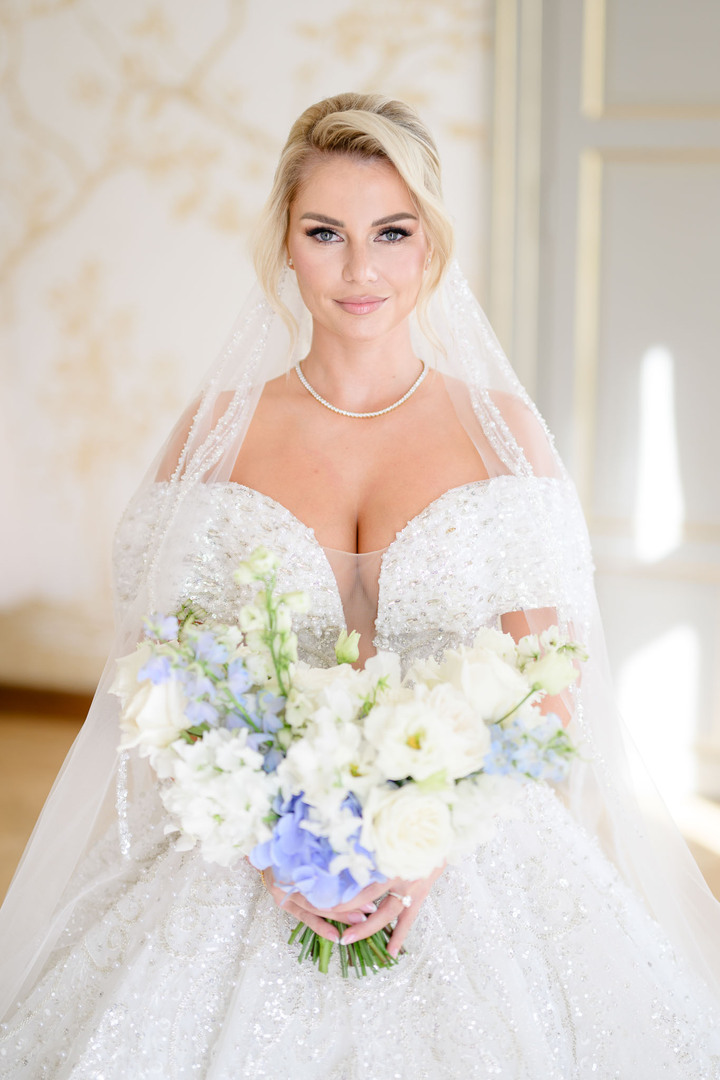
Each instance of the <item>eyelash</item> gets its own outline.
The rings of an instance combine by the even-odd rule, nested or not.
[[[382,230],[378,235],[383,238],[392,234],[397,234],[396,239],[389,239],[385,242],[392,244],[398,243],[406,237],[413,235],[407,230],[398,226],[395,227],[389,226]],[[339,236],[332,228],[320,226],[307,230],[306,236],[318,238],[323,234],[328,234],[332,236]],[[319,240],[320,244],[332,243],[336,241],[323,240]]]

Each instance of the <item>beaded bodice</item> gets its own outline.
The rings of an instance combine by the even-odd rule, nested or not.
[[[310,598],[310,613],[296,618],[300,656],[309,662],[324,665],[334,662],[333,643],[346,623],[347,595],[361,591],[374,611],[374,648],[396,650],[406,664],[417,656],[439,655],[448,647],[470,642],[480,626],[496,626],[503,612],[554,606],[562,619],[569,602],[577,612],[582,592],[590,587],[589,553],[577,539],[584,534],[576,519],[579,512],[564,483],[552,478],[504,476],[451,488],[411,519],[385,550],[360,556],[321,548],[311,530],[274,499],[242,485],[228,482],[198,486],[187,500],[182,539],[169,549],[176,554],[163,560],[163,602],[167,610],[187,599],[221,621],[234,622],[252,594],[250,587],[236,584],[232,570],[260,543],[274,550],[283,560],[277,583],[280,590],[303,589]],[[118,530],[115,551],[118,597],[124,604],[133,598],[141,576],[155,516],[166,485],[156,484],[144,502],[132,506]]]

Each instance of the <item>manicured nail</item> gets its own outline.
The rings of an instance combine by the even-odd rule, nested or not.
[[[345,921],[350,924],[358,924],[367,921],[367,916],[359,912],[352,912],[344,916]]]
[[[372,914],[377,911],[377,907],[375,903],[371,903],[362,906],[361,910],[368,914]]]
[[[351,931],[347,931],[341,936],[339,944],[345,946],[354,943],[356,939],[355,934]]]

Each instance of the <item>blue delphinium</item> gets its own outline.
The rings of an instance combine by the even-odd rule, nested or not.
[[[171,677],[172,667],[169,657],[164,656],[160,656],[153,654],[143,666],[139,670],[137,676],[138,681],[142,681],[148,679],[155,685],[161,684],[167,681]]]
[[[151,616],[147,617],[143,620],[146,634],[152,640],[158,642],[168,642],[177,640],[179,630],[179,623],[176,615],[166,616],[161,613],[156,613]]]
[[[570,740],[563,730],[558,717],[549,713],[542,723],[529,730],[521,719],[516,718],[505,724],[494,724],[490,729],[491,747],[484,759],[483,770],[486,774],[559,782],[566,778],[572,758],[576,752]]]

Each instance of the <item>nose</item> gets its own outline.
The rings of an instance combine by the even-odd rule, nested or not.
[[[377,280],[377,272],[374,264],[373,253],[370,247],[362,243],[354,243],[347,241],[345,264],[343,268],[343,279],[349,283],[362,283]]]

